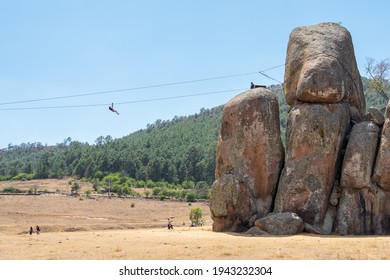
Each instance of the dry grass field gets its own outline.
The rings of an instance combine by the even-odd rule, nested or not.
[[[163,201],[141,198],[123,198],[103,196],[82,197],[71,197],[66,195],[70,189],[67,180],[36,180],[27,182],[8,182],[0,184],[0,191],[6,186],[13,186],[27,191],[33,184],[39,190],[52,191],[56,194],[34,196],[14,195],[0,195],[0,260],[119,260],[200,260],[261,259],[284,260],[375,260],[390,259],[390,236],[350,236],[346,237],[334,236],[320,236],[309,234],[303,234],[292,236],[249,236],[245,234],[229,233],[216,233],[211,230],[212,221],[208,204],[204,202],[191,203],[174,201]],[[192,207],[200,207],[203,211],[203,217],[206,224],[202,227],[189,227],[189,212]],[[42,230],[40,235],[28,235],[28,229],[40,225]],[[168,217],[174,217],[174,230],[168,231],[166,227]],[[86,183],[82,186],[81,193],[92,187]]]

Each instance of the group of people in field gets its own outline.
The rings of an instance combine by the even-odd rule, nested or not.
[[[173,230],[173,223],[171,218],[168,218],[168,226],[167,224],[168,230]],[[39,226],[37,225],[35,229],[36,234],[39,235],[41,230]],[[29,232],[29,233],[31,236],[34,232],[34,230],[32,226],[31,225]]]
[[[37,224],[36,229],[36,234],[39,235],[41,230],[39,226]],[[29,234],[32,235],[34,231],[32,226],[31,228],[30,226]]]

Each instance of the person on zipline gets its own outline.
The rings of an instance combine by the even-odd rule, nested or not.
[[[116,113],[118,116],[119,114],[119,112],[118,111],[114,109],[114,107],[113,102],[111,106],[109,106],[109,110]]]

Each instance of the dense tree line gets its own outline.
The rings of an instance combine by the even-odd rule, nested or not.
[[[15,146],[9,145],[8,148],[0,151],[0,180],[42,178],[61,178],[65,176],[70,176],[100,180],[112,173],[119,173],[124,178],[131,178],[140,182],[152,181],[157,182],[166,182],[170,184],[181,184],[185,182],[192,182],[195,187],[198,182],[202,182],[209,188],[214,180],[216,160],[216,149],[221,120],[223,106],[210,109],[201,109],[199,113],[184,117],[176,117],[168,121],[157,120],[155,123],[147,125],[146,129],[140,130],[122,138],[114,139],[110,136],[101,136],[97,138],[94,144],[84,143],[67,138],[63,142],[53,146],[47,146],[40,143],[25,143]],[[282,138],[285,139],[285,131],[289,106],[285,103],[282,85],[269,87],[279,97]],[[375,107],[381,109],[386,106],[386,102],[367,86],[368,79],[363,78],[363,82],[367,101],[367,107]]]
[[[32,174],[36,178],[61,178],[65,176],[75,176],[81,178],[93,178],[111,173],[118,172],[125,176],[140,180],[164,181],[175,184],[185,181],[204,182],[210,184],[214,181],[216,142],[220,126],[222,106],[210,109],[201,109],[199,113],[186,117],[175,117],[169,121],[158,120],[146,128],[119,139],[114,139],[110,136],[99,136],[93,145],[72,140],[71,138],[65,139],[63,143],[48,147],[38,143],[25,143],[15,146],[11,145],[0,152],[0,175],[2,180],[23,177],[19,174]]]

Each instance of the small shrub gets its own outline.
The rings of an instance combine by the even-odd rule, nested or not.
[[[0,176],[0,181],[7,181],[11,179],[9,176]]]
[[[161,191],[162,190],[158,187],[154,187],[152,190],[152,194],[155,196],[159,195],[159,194]]]
[[[148,198],[150,197],[148,196],[150,196],[152,192],[149,190],[145,190],[144,193],[145,197]]]
[[[72,182],[71,183],[71,192],[74,193],[78,193],[78,192],[80,189],[81,188],[79,184],[77,184],[79,183],[74,181]]]
[[[135,208],[135,203],[131,203],[131,208]]]
[[[8,193],[21,193],[22,191],[14,187],[6,187],[8,188],[4,188],[3,191],[3,192]]]
[[[36,185],[34,185],[30,187],[28,193],[31,194],[37,194],[38,188],[40,188]]]
[[[86,190],[85,193],[86,197],[89,198],[91,194],[91,190]]]
[[[35,174],[19,173],[19,174],[13,177],[12,180],[18,181],[22,181],[31,180],[35,178]]]
[[[101,171],[96,171],[94,175],[94,178],[99,180],[100,182],[104,177],[104,173]]]
[[[196,200],[196,195],[193,193],[188,193],[186,196],[186,201],[189,202],[195,202]]]

